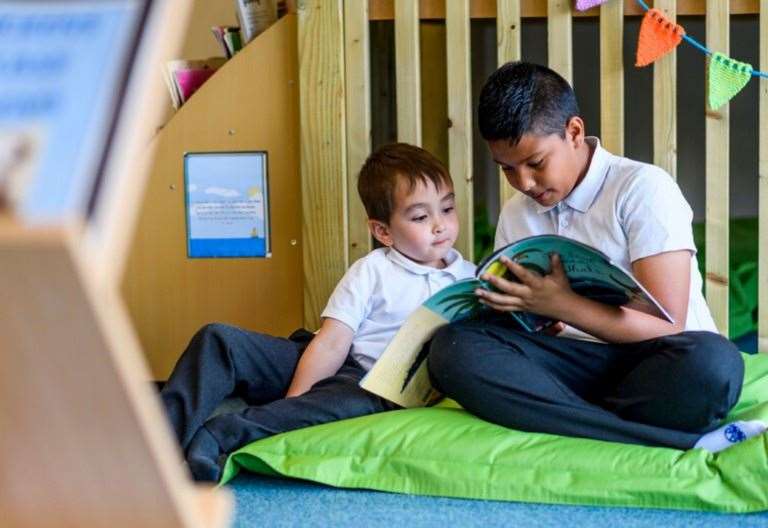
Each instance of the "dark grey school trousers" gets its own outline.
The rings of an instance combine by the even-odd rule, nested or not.
[[[744,374],[743,360],[735,345],[717,333],[692,331],[630,344],[606,344],[523,332],[515,329],[503,318],[497,316],[483,320],[454,324],[441,328],[433,339],[428,360],[429,371],[435,387],[478,417],[513,429],[644,445],[690,449],[702,434],[716,428],[739,398]]]
[[[160,393],[167,414],[196,480],[219,480],[221,456],[261,438],[304,427],[395,409],[395,405],[361,389],[358,384],[366,371],[350,356],[335,375],[318,382],[306,393],[297,397],[284,398],[301,355],[314,335],[304,330],[297,331],[289,338],[274,337],[223,324],[211,324],[204,327],[195,335],[175,366],[169,379]],[[241,397],[249,406],[243,410],[208,418],[226,397]]]

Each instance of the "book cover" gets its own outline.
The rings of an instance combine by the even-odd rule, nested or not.
[[[212,26],[211,29],[213,35],[224,53],[224,55],[228,60],[232,56],[230,52],[224,39],[224,37],[226,30],[226,26]]]
[[[224,41],[227,47],[229,55],[233,56],[242,49],[242,41],[240,29],[237,26],[232,28],[228,28],[224,35]]]
[[[179,106],[186,102],[216,71],[219,68],[227,61],[222,57],[215,57],[203,60],[176,60],[168,61],[166,65],[167,72],[174,89],[169,88],[175,106],[177,97]]]
[[[429,342],[439,328],[447,324],[475,317],[491,309],[479,303],[474,291],[478,288],[493,289],[488,282],[475,278],[459,281],[439,291],[424,302],[405,322],[372,368],[360,382],[362,388],[404,407],[429,406],[442,396],[431,386],[426,363]],[[583,243],[557,235],[541,235],[523,239],[497,250],[477,266],[476,277],[488,273],[511,280],[517,279],[499,259],[504,256],[542,275],[550,273],[550,253],[559,254],[571,287],[578,294],[606,304],[628,307],[673,322],[672,318],[631,274],[613,262],[601,252]],[[539,332],[556,321],[536,314],[521,312],[510,312],[510,322],[529,332]]]
[[[236,12],[242,31],[242,35],[245,43],[248,43],[265,30],[273,23],[277,20],[277,4],[276,0],[235,0]]]
[[[486,272],[509,280],[516,281],[515,277],[499,259],[504,256],[541,275],[550,273],[550,254],[555,253],[559,254],[571,288],[575,293],[608,305],[623,306],[674,322],[668,313],[632,275],[629,271],[625,270],[600,251],[586,244],[558,235],[541,235],[523,239],[497,250],[478,265],[477,275],[481,276]],[[529,331],[539,331],[555,322],[539,315],[522,312],[512,312],[511,315],[516,318],[523,328]]]
[[[229,59],[233,57],[242,47],[240,31],[239,26],[212,26],[211,29],[212,33],[219,44],[226,58]]]
[[[478,302],[474,290],[484,285],[482,281],[470,278],[458,281],[447,287],[442,289],[428,299],[412,313],[395,335],[381,356],[359,384],[362,388],[404,407],[415,407],[428,405],[438,400],[441,396],[431,385],[427,369],[428,342],[439,328],[449,323],[467,319],[488,308]]]

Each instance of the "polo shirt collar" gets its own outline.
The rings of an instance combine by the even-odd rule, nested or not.
[[[444,269],[439,269],[417,263],[401,253],[392,247],[387,250],[387,258],[391,261],[410,272],[419,275],[426,275],[437,272],[447,272],[457,280],[463,277],[463,259],[460,253],[456,249],[451,248],[444,258],[447,265]]]
[[[549,206],[542,206],[534,201],[537,212],[542,213],[546,212],[563,202],[568,206],[583,213],[586,212],[594,201],[602,186],[609,168],[609,164],[610,154],[602,147],[598,138],[593,136],[589,136],[584,139],[594,150],[588,170],[585,176],[582,180],[563,201]]]

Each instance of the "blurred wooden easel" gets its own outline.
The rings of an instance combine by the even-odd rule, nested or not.
[[[154,131],[150,129],[165,97],[160,65],[174,51],[186,25],[189,3],[185,0],[153,0],[146,3],[143,34],[137,48],[106,162],[99,197],[89,214],[43,225],[32,225],[15,215],[7,202],[0,214],[0,515],[3,527],[225,527],[231,512],[231,498],[225,490],[197,487],[190,479],[150,381],[149,373],[119,292],[119,279],[151,155],[146,148]]]

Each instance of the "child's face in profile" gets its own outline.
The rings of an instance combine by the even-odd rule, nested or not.
[[[395,194],[395,208],[387,225],[373,220],[372,229],[377,239],[385,245],[391,246],[414,261],[427,266],[441,268],[445,266],[443,259],[455,243],[459,230],[458,218],[455,208],[455,199],[453,189],[443,186],[437,189],[431,181],[424,182],[419,181],[411,191],[402,178]]]
[[[543,206],[551,206],[566,198],[587,172],[589,158],[588,150],[585,158],[583,123],[580,118],[572,118],[567,125],[564,139],[556,134],[542,136],[531,133],[524,134],[515,146],[505,139],[489,141],[488,144],[494,160],[502,169],[510,185],[517,190],[529,196]]]

